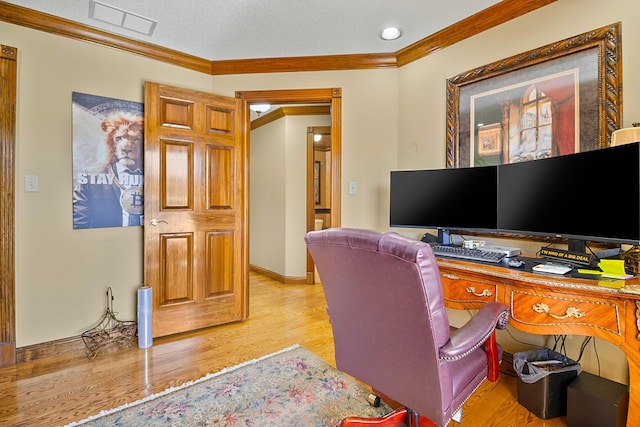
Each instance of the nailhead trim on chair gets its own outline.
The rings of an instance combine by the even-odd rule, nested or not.
[[[439,360],[448,361],[454,361],[459,360],[465,357],[476,350],[478,348],[483,345],[495,330],[495,328],[487,334],[481,341],[467,351],[457,356],[453,356],[451,357],[447,356],[439,357]],[[499,318],[497,323],[503,324],[505,316],[508,320],[508,313],[502,313]]]
[[[461,409],[468,400],[482,384],[486,381],[487,377],[485,375],[485,378],[479,383],[477,387],[475,387],[473,391],[459,406],[456,410],[452,412],[452,414],[456,414],[457,411],[461,410]],[[446,422],[445,427],[450,423],[451,419],[451,418]]]
[[[462,359],[483,345],[493,332],[492,330],[488,335],[484,336],[482,340],[467,351],[457,356],[447,356],[439,357],[439,360],[446,361],[454,361]]]

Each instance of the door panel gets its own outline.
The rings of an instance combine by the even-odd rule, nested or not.
[[[162,265],[160,285],[158,286],[159,296],[159,307],[165,307],[174,304],[193,301],[193,280],[191,272],[193,271],[193,256],[192,252],[193,244],[193,234],[172,234],[166,233],[161,236],[162,245],[160,254]]]
[[[207,206],[211,209],[234,209],[234,161],[235,155],[233,147],[209,146],[207,149],[207,162],[209,166],[207,178],[207,189],[208,201]]]
[[[145,91],[145,285],[153,287],[153,334],[157,337],[245,319],[247,315],[248,297],[247,289],[248,275],[246,221],[246,153],[241,100],[151,83],[146,83]]]
[[[228,255],[232,253],[233,241],[233,233],[229,232],[213,232],[208,234],[207,239],[207,251],[209,255],[207,257],[207,293],[206,297],[210,298],[223,295],[229,295],[233,293],[233,264],[232,260]]]
[[[193,164],[192,160],[194,156],[192,143],[185,141],[174,141],[163,139],[161,141],[160,164],[162,181],[160,186],[162,207],[167,210],[172,209],[193,209],[193,183],[194,177]]]

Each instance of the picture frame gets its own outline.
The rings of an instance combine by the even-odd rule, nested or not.
[[[500,123],[494,123],[487,125],[478,126],[478,155],[494,155],[502,153],[502,147],[501,143],[502,139],[502,128]]]
[[[528,160],[602,148],[610,145],[611,134],[620,127],[622,98],[621,22],[612,24],[495,62],[477,68],[447,79],[446,120],[446,168],[482,166]]]
[[[73,229],[138,226],[142,225],[144,210],[144,103],[72,91],[71,96],[72,124],[73,181],[72,185]]]

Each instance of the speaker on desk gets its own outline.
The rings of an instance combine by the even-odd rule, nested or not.
[[[422,236],[421,241],[429,244],[432,246],[439,244],[438,239],[437,237],[431,234],[427,233],[426,233]]]
[[[448,230],[438,229],[438,233],[437,237],[431,234],[425,233],[420,240],[433,246],[442,244],[443,245],[448,245],[452,243],[450,234]]]
[[[585,372],[583,372],[567,387],[567,427],[624,427],[627,421],[628,401],[628,386]]]

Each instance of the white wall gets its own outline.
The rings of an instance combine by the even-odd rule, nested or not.
[[[286,221],[285,208],[286,157],[285,120],[281,119],[270,123],[251,132],[250,153],[250,264],[284,275],[285,267],[285,225]]]

